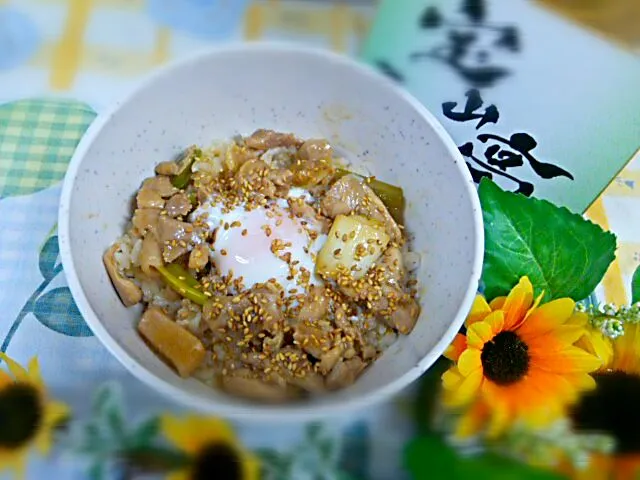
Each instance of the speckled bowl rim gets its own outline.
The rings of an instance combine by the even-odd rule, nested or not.
[[[261,42],[257,43],[232,43],[205,49],[178,61],[170,63],[150,73],[133,89],[94,120],[79,143],[71,160],[63,182],[58,216],[60,253],[68,285],[79,310],[96,337],[129,372],[144,383],[180,404],[203,412],[235,419],[249,419],[256,422],[308,421],[348,414],[381,403],[410,385],[431,367],[453,340],[471,307],[478,288],[482,269],[484,250],[484,229],[481,207],[474,182],[456,145],[439,121],[413,96],[373,69],[344,56],[326,50],[280,42]],[[276,405],[265,404],[241,405],[221,404],[190,394],[150,372],[130,355],[113,339],[91,307],[77,274],[70,246],[70,203],[75,181],[84,159],[94,140],[101,132],[121,106],[125,104],[158,79],[169,73],[218,54],[242,52],[248,50],[300,53],[314,56],[329,63],[340,64],[392,91],[399,99],[411,105],[432,127],[463,176],[466,196],[473,211],[473,226],[475,233],[472,272],[466,285],[466,292],[449,327],[443,336],[419,362],[401,376],[371,393],[343,399],[339,405],[308,404],[302,403]]]

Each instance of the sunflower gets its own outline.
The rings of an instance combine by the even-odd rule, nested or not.
[[[558,299],[540,306],[541,294],[535,301],[532,284],[527,277],[523,277],[507,297],[496,298],[489,305],[482,296],[477,296],[466,322],[466,335],[458,334],[444,356],[457,363],[442,375],[445,406],[462,410],[462,416],[457,426],[457,435],[462,437],[473,435],[487,425],[487,436],[496,436],[517,420],[533,426],[545,425],[563,414],[567,405],[576,400],[580,392],[594,387],[595,383],[589,373],[599,368],[602,362],[596,357],[573,345],[584,333],[584,327],[575,323],[574,315],[585,315],[574,312],[575,302],[569,298]]]
[[[636,322],[623,322],[624,330],[616,327],[612,336],[611,327],[619,322],[615,312],[605,312],[606,321],[591,322],[580,342],[592,351],[602,353],[603,367],[593,375],[596,383],[596,388],[584,395],[571,411],[570,418],[576,431],[584,433],[596,433],[608,435],[615,441],[615,449],[610,455],[600,454],[594,456],[587,470],[582,471],[574,470],[571,473],[574,478],[629,480],[640,477],[640,416],[637,409],[640,404],[640,325]]]
[[[258,480],[260,472],[260,467],[257,458],[241,446],[229,425],[220,419],[190,415],[180,419],[168,415],[161,418],[161,429],[166,439],[185,453],[189,460],[184,468],[174,471],[168,476],[168,480],[195,480],[215,478],[222,480]]]
[[[42,380],[37,359],[33,358],[26,369],[0,351],[0,358],[6,362],[10,373],[0,369],[0,427],[0,471],[8,468],[13,469],[16,477],[23,478],[25,471],[28,453],[33,446],[43,455],[48,454],[51,448],[54,430],[62,421],[68,417],[69,410],[67,406],[61,403],[50,400]]]

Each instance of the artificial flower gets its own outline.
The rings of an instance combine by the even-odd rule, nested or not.
[[[482,296],[478,296],[466,321],[466,335],[459,334],[444,355],[456,363],[442,375],[445,406],[462,410],[463,414],[457,428],[458,437],[475,434],[486,426],[488,436],[497,436],[517,420],[533,426],[546,425],[563,414],[567,406],[576,400],[580,392],[594,387],[595,383],[589,373],[601,367],[601,361],[596,357],[573,345],[584,334],[584,327],[574,324],[575,302],[568,298],[558,299],[540,306],[542,295],[535,299],[532,285],[528,277],[523,277],[507,297],[496,298],[489,305]]]
[[[161,427],[163,434],[168,441],[180,449],[189,459],[184,467],[174,471],[168,476],[168,480],[194,480],[216,478],[235,480],[258,480],[260,472],[258,459],[241,445],[230,426],[220,419],[190,415],[183,418],[178,418],[168,415],[161,418]]]
[[[9,372],[0,369],[0,471],[12,468],[17,478],[23,478],[25,471],[28,453],[33,447],[43,455],[49,454],[52,444],[54,429],[64,420],[68,417],[69,409],[65,404],[51,400],[41,377],[37,359],[33,358],[26,369],[0,351],[0,358],[6,362]]]
[[[594,374],[597,388],[583,396],[569,415],[577,432],[606,434],[614,440],[615,448],[611,454],[599,454],[594,456],[586,469],[570,469],[571,477],[578,479],[601,480],[631,480],[640,477],[640,416],[637,409],[640,404],[640,323],[636,322],[624,322],[624,335],[612,337],[602,326],[602,321],[591,322],[582,342],[592,343],[595,337],[600,342],[603,331],[609,347],[602,350],[605,354],[603,367]],[[617,320],[613,314],[609,320]]]

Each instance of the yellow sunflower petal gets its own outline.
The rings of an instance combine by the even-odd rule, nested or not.
[[[495,335],[496,334],[504,330],[504,312],[501,310],[497,310],[490,315],[485,318],[484,322],[491,326],[492,329]]]
[[[166,480],[191,480],[192,476],[190,470],[186,468],[182,468],[184,469],[175,470],[166,475]]]
[[[464,376],[466,376],[477,370],[482,369],[481,352],[479,349],[469,348],[461,354],[457,364],[459,372]]]
[[[466,320],[466,326],[468,327],[476,322],[483,320],[490,312],[491,314],[491,309],[485,298],[481,295],[477,295],[474,300],[471,310]]]
[[[39,386],[43,386],[43,381],[41,375],[40,369],[39,362],[37,357],[33,357],[28,364],[28,374],[32,381]]]
[[[476,370],[464,378],[464,379],[454,391],[451,391],[448,400],[449,407],[458,407],[470,403],[477,394],[482,383],[483,379],[483,374],[481,370]]]
[[[500,296],[502,297],[497,297],[490,302],[489,304],[492,311],[502,309],[507,298],[506,296]]]
[[[511,415],[510,411],[506,405],[502,404],[497,404],[492,407],[492,412],[487,431],[487,436],[490,438],[495,438],[499,436],[505,430],[509,423]]]
[[[0,370],[0,389],[1,391],[4,386],[14,383],[14,381],[12,377],[7,373],[3,370]]]
[[[446,371],[445,371],[441,377],[443,388],[446,390],[452,390],[458,387],[464,378],[459,372],[457,367],[453,367]]]
[[[551,404],[557,401],[563,403],[567,403],[572,401],[576,398],[578,393],[575,387],[564,375],[556,373],[548,372],[534,367],[529,370],[528,376],[530,381],[530,388],[534,388],[549,400],[543,403]]]
[[[457,361],[460,355],[467,347],[467,340],[466,336],[461,334],[457,334],[450,346],[446,349],[443,355],[447,358],[453,361]]]
[[[632,373],[640,374],[640,324],[625,324],[625,334],[613,341],[614,354],[611,366],[612,369]]]
[[[544,297],[545,292],[544,291],[538,295],[535,299],[532,305],[527,311],[525,315],[525,319],[534,311],[538,308]]]
[[[259,459],[255,455],[245,452],[245,458],[243,462],[245,471],[245,476],[244,480],[259,480],[261,471],[261,467]]]
[[[220,419],[209,417],[203,417],[195,415],[187,415],[183,418],[179,418],[169,415],[163,415],[161,418],[161,429],[164,435],[169,441],[189,454],[195,454],[202,446],[212,442],[224,442],[236,445],[236,441],[235,436],[230,426],[224,421]]]
[[[530,347],[530,351],[532,362],[535,366],[549,372],[562,373],[588,373],[598,370],[601,366],[601,360],[594,356],[577,347],[570,346],[558,351],[533,352]]]
[[[575,303],[572,299],[566,298],[562,298],[550,302],[536,309],[530,313],[526,320],[518,329],[518,333],[525,336],[533,337],[545,334],[556,329],[570,318],[575,307]]]
[[[605,336],[601,331],[589,328],[583,331],[583,335],[575,342],[575,346],[582,349],[599,358],[602,362],[603,367],[607,367],[611,365],[614,351],[611,339]]]
[[[0,450],[0,473],[7,469],[13,471],[13,480],[21,480],[25,478],[26,468],[26,463],[28,451],[26,448],[21,450],[8,452]]]
[[[496,334],[488,322],[483,321],[475,323],[468,328],[467,333],[467,343],[469,347],[475,348],[479,349],[483,347],[485,343],[491,340]],[[503,312],[494,312],[487,317],[488,319]]]
[[[574,326],[564,326],[559,328],[553,333],[556,338],[560,341],[570,345],[575,344],[580,338],[584,336],[584,329],[580,327]]]
[[[35,442],[38,450],[43,455],[47,455],[51,448],[53,441],[52,429],[59,425],[63,420],[69,417],[70,411],[69,407],[65,404],[60,402],[50,401],[45,406],[44,416],[41,430]]]
[[[9,369],[11,373],[12,373],[16,380],[27,382],[29,381],[28,373],[25,369],[12,359],[2,352],[0,352],[0,359],[6,362]]]
[[[589,317],[586,313],[582,312],[576,312],[574,311],[570,318],[569,318],[565,324],[570,325],[579,326],[587,328],[589,325]]]
[[[465,439],[473,436],[480,432],[488,417],[488,411],[483,402],[478,401],[465,412],[457,422],[454,434],[458,439]]]
[[[528,310],[531,306],[533,302],[533,287],[527,276],[521,278],[519,282],[511,291],[507,297],[501,309],[505,312],[505,329],[510,330],[514,329],[523,321]]]
[[[592,390],[596,388],[596,383],[594,379],[591,375],[587,374],[563,374],[563,378],[564,377],[577,389],[581,391],[587,391]]]

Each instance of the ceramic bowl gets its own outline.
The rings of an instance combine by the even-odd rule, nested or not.
[[[89,327],[112,354],[140,380],[186,406],[222,416],[277,420],[303,420],[352,411],[385,400],[417,379],[441,355],[463,322],[478,287],[483,255],[483,224],[477,192],[458,149],[441,125],[417,100],[371,69],[335,54],[280,44],[241,44],[210,50],[154,72],[129,95],[95,120],[77,148],[64,182],[59,213],[59,238],[63,265],[72,294]],[[407,199],[406,224],[414,249],[423,256],[417,272],[422,312],[413,333],[396,341],[350,388],[284,405],[264,405],[240,399],[210,388],[194,379],[182,379],[144,344],[134,328],[141,313],[140,308],[124,308],[113,288],[100,258],[105,249],[124,232],[130,214],[133,195],[158,162],[172,158],[189,144],[206,144],[238,134],[248,134],[260,127],[293,132],[303,138],[328,138],[360,171],[367,171],[386,182],[402,186]]]

